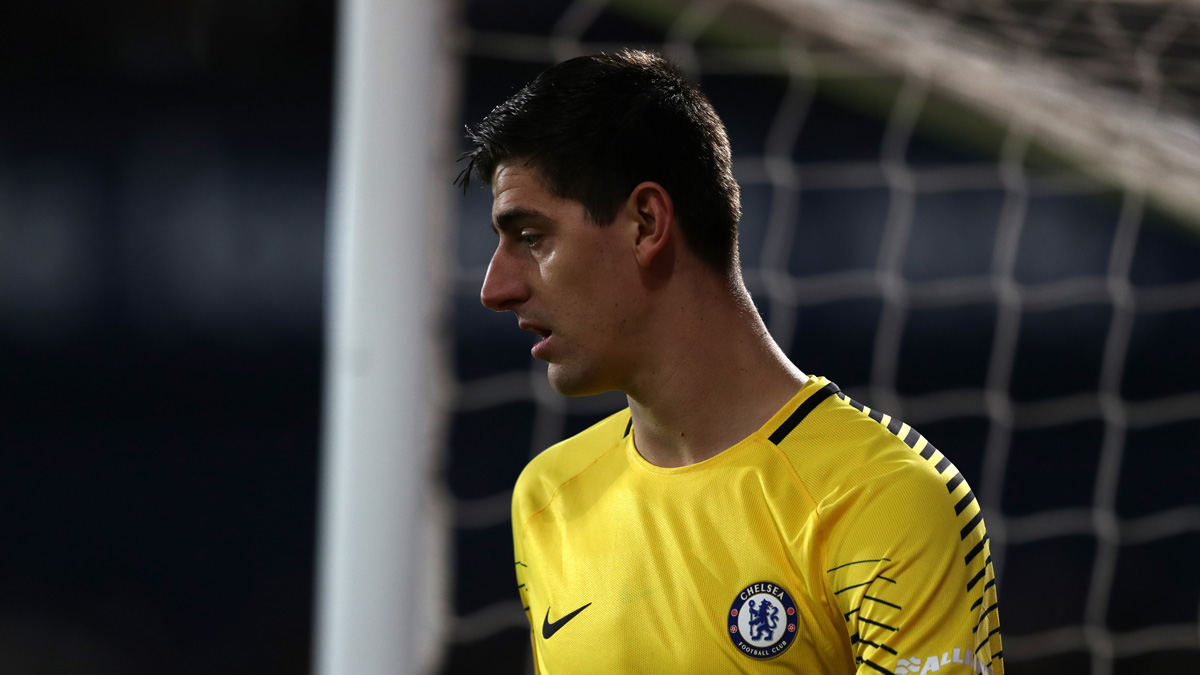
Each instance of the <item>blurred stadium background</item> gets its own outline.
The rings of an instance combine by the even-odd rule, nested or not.
[[[662,49],[698,79],[729,127],[743,193],[742,260],[749,286],[777,338],[805,371],[828,376],[854,397],[905,419],[947,451],[985,504],[1001,596],[1006,661],[1013,673],[1192,673],[1200,659],[1200,390],[1195,383],[1200,346],[1200,7],[1166,0],[660,0],[472,2],[456,4],[457,27],[443,39],[461,67],[455,128],[475,121],[545,67],[569,56],[626,46]],[[322,299],[336,6],[319,0],[92,4],[9,4],[0,15],[0,393],[0,663],[13,673],[302,673],[310,667],[322,347]],[[486,189],[456,193],[452,155],[441,166],[453,237],[443,326],[453,382],[439,480],[430,488],[450,499],[451,593],[441,673],[525,672],[528,646],[512,579],[507,505],[511,484],[530,455],[623,405],[615,395],[568,401],[552,395],[513,320],[480,307],[477,290],[492,247]]]

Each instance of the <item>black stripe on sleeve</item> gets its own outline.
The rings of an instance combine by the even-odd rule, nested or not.
[[[858,620],[863,623],[864,623],[880,627],[890,631],[896,632],[898,628],[885,624],[868,619],[862,616],[861,612]]]
[[[903,608],[900,606],[884,600],[870,596],[864,596],[864,601],[868,600],[885,605],[892,607],[898,610]]]
[[[956,488],[963,482],[964,478],[960,472],[959,472],[947,482],[947,486],[948,492],[953,493]]]
[[[920,434],[914,429],[911,426],[909,432],[902,441],[911,448],[915,448],[915,446],[920,439]]]
[[[966,589],[969,592],[983,579],[987,571],[987,563],[990,562],[990,556],[984,566],[967,584]]]
[[[828,570],[827,569],[827,573],[832,572],[845,567],[858,564],[875,562],[886,561],[890,562],[892,559],[884,558],[879,559],[871,559],[856,561],[851,562],[842,564]]]
[[[992,636],[999,632],[999,628],[991,630],[981,643],[974,650],[976,653],[990,641],[991,636]]]
[[[851,406],[862,412],[865,410],[864,406],[860,403],[852,399],[849,399],[848,402]]]
[[[964,563],[969,564],[983,549],[990,536],[989,534],[985,533],[983,537],[970,552],[967,553],[964,558]]]
[[[870,585],[873,581],[865,582],[849,586],[837,591],[835,591],[835,595],[838,595],[846,591],[856,588]]]
[[[858,638],[859,643],[863,643],[865,645],[871,646],[878,650],[886,650],[890,652],[895,653],[891,646],[876,644],[869,640],[864,638]]]
[[[873,579],[869,581],[848,586],[840,590],[835,591],[835,595],[839,595],[844,592],[852,589],[864,586],[868,586],[876,580],[881,579],[890,583],[894,584],[898,583],[893,579],[889,578],[882,575],[878,575]]]
[[[959,516],[964,509],[976,500],[973,491],[969,490],[967,494],[963,496],[955,506],[955,514]]]
[[[773,444],[778,445],[814,408],[830,396],[840,391],[834,383],[830,383],[823,388],[809,396],[788,418],[783,424],[772,433],[769,439]]]
[[[863,660],[862,664],[871,668],[881,673],[884,673],[888,675],[894,675],[893,671],[887,669],[883,667],[876,664],[869,660]]]
[[[935,465],[935,468],[939,474],[943,473],[950,464],[950,460],[943,455],[942,459]]]
[[[979,620],[973,630],[973,631],[977,631],[982,623],[987,617],[987,615],[998,608],[998,603],[994,603],[983,611],[981,616]]]
[[[631,415],[629,422],[628,422],[623,434],[623,438],[628,436],[630,432],[632,424],[632,417]]]
[[[898,436],[903,424],[899,419],[894,416],[890,418],[887,428],[892,434]]]
[[[964,540],[982,521],[983,517],[982,508],[975,515],[962,529],[960,539]]]
[[[935,446],[931,443],[927,442],[925,448],[920,452],[920,456],[924,459],[929,460],[937,450]]]
[[[899,654],[893,649],[889,647],[885,644],[878,644],[860,637],[858,641],[864,644],[875,648],[884,650],[893,655]]]
[[[882,424],[883,414],[880,410],[872,409],[868,413],[869,417],[877,422]]]

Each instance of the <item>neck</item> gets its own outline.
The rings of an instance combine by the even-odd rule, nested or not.
[[[765,424],[803,385],[808,377],[789,361],[767,331],[740,279],[720,280],[711,277],[704,282],[684,285],[680,293],[660,306],[672,308],[655,314],[668,323],[660,330],[651,332],[662,339],[644,351],[645,367],[639,371],[646,375],[626,388],[633,419],[634,436],[639,453],[650,463],[664,467],[680,467],[704,461],[745,438]]]

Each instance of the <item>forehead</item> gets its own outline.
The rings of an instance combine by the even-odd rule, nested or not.
[[[534,167],[519,162],[503,162],[497,165],[493,175],[491,183],[493,198],[496,202],[518,199],[537,199],[552,196],[540,174]]]
[[[511,212],[535,212],[556,219],[582,216],[583,210],[582,204],[575,200],[554,195],[536,169],[520,161],[500,163],[495,170],[491,184],[493,196],[492,214],[495,221],[499,215]]]

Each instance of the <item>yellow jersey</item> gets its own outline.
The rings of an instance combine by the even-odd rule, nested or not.
[[[520,475],[514,493],[512,517],[518,588],[530,623],[534,661],[538,673],[761,673],[942,675],[1004,673],[991,557],[980,507],[962,476],[946,457],[907,424],[851,400],[827,379],[814,377],[757,432],[706,461],[676,469],[650,465],[636,450],[628,409],[537,455]]]

